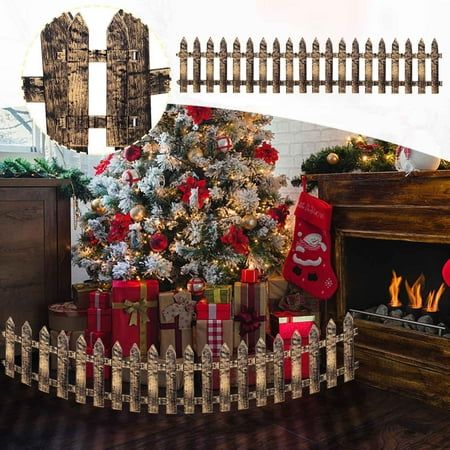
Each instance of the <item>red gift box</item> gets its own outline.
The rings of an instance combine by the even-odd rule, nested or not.
[[[98,290],[90,292],[89,297],[89,307],[91,308],[95,308],[106,309],[111,308],[111,293]]]
[[[158,307],[159,284],[157,280],[127,281],[119,281],[115,280],[112,286],[112,342],[119,341],[123,351],[123,356],[129,356],[130,349],[135,343],[139,346],[142,356],[145,357],[148,349],[151,345],[158,345],[159,320]]]
[[[282,311],[276,311],[271,313],[270,314],[270,320],[271,334],[274,335],[280,334],[283,339],[290,339],[292,336],[295,330],[298,330],[301,336],[307,336],[315,319],[315,316],[310,314],[306,315],[300,312]]]
[[[84,333],[85,341],[86,339],[87,346],[91,346],[93,347],[98,339],[102,339],[101,340],[104,345],[106,349],[111,347],[111,333],[109,332],[100,332],[92,331],[88,329],[86,329]]]
[[[90,362],[86,362],[86,378],[88,379],[92,379],[93,377],[94,368],[94,364]],[[104,379],[110,379],[111,375],[111,367],[107,365],[104,365]],[[92,356],[93,354],[93,346],[87,346],[86,349],[86,354]],[[110,358],[110,350],[106,348],[105,347],[104,357]]]
[[[206,300],[200,300],[196,306],[196,312],[198,320],[231,320],[231,304],[211,304],[206,302]]]
[[[111,314],[111,309],[89,308],[88,310],[88,314],[87,329],[91,331],[102,332],[111,332],[112,325]]]

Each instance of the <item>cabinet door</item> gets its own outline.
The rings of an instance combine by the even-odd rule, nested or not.
[[[25,320],[30,321],[35,337],[41,326],[47,323],[47,305],[57,300],[58,284],[58,243],[57,192],[54,187],[0,187],[0,320],[2,324],[10,315],[15,321],[17,330]]]

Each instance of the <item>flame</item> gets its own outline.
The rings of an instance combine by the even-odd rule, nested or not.
[[[436,293],[434,290],[430,292],[429,293],[426,300],[426,305],[424,309],[427,312],[435,312],[439,311],[439,302],[445,290],[445,285],[446,284],[442,283]]]
[[[422,273],[415,281],[411,287],[406,279],[405,284],[407,293],[409,300],[409,306],[414,309],[422,308],[423,302],[421,292],[423,284],[424,284],[425,278]]]
[[[389,287],[389,292],[391,296],[391,299],[389,303],[389,306],[394,307],[401,307],[402,305],[398,298],[402,277],[397,275],[395,271],[392,271],[392,278],[391,283]]]

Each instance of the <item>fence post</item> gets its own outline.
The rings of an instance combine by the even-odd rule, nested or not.
[[[302,397],[302,347],[301,336],[299,332],[295,330],[292,336],[291,341],[291,350],[290,350],[292,369],[292,379],[291,383],[292,389],[292,397],[293,399]]]
[[[359,46],[358,41],[354,38],[352,45],[352,93],[359,93],[359,79],[360,75],[359,71],[360,63]]]
[[[405,66],[405,93],[408,94],[412,93],[412,61],[413,57],[412,52],[412,47],[410,39],[407,39],[405,46],[404,62]]]
[[[59,398],[68,399],[68,365],[69,361],[68,354],[68,347],[69,345],[68,338],[64,331],[61,331],[57,339],[57,395]]]
[[[418,51],[417,55],[418,63],[418,94],[425,94],[426,90],[425,70],[425,57],[426,59],[425,50],[425,45],[423,39],[420,39],[418,46]]]
[[[326,372],[327,388],[331,388],[337,386],[337,366],[336,343],[336,325],[332,318],[330,319],[327,325],[326,332]]]
[[[80,335],[76,342],[76,351],[75,366],[76,370],[75,379],[75,392],[76,402],[82,404],[86,404],[86,342],[84,336]]]
[[[15,324],[12,318],[10,317],[6,320],[5,333],[5,374],[10,377],[14,379],[15,373]]]
[[[278,333],[273,343],[274,365],[274,403],[278,403],[283,402],[285,398],[285,394],[284,390],[285,386],[284,373],[284,341]]]
[[[431,77],[432,93],[436,95],[439,91],[439,56],[438,45],[436,39],[433,39],[431,46]]]
[[[220,49],[219,53],[220,65],[219,72],[220,80],[219,85],[220,83],[220,92],[223,93],[227,92],[228,85],[227,72],[227,65],[228,59],[227,48],[227,44],[224,38],[222,38],[220,44]]]
[[[206,92],[210,93],[214,92],[214,44],[211,37],[207,40],[206,61]]]
[[[213,373],[213,357],[211,349],[207,343],[203,349],[201,354],[202,374],[202,413],[213,413],[213,406],[212,402],[213,398],[213,379],[212,381]]]
[[[317,38],[315,38],[312,45],[312,51],[311,55],[312,61],[312,93],[319,93],[320,85],[320,58],[319,43]]]
[[[238,38],[234,39],[232,56],[233,60],[233,93],[239,93],[240,91],[240,62],[241,58],[240,45]]]
[[[198,37],[194,40],[192,56],[193,58],[193,93],[199,93],[201,89],[201,46]]]
[[[392,44],[391,59],[391,93],[396,94],[399,92],[399,47],[397,39],[394,39]]]
[[[253,93],[254,89],[253,90],[254,78],[254,52],[253,43],[250,37],[247,42],[246,55],[246,93]]]
[[[256,406],[265,406],[267,403],[267,398],[266,389],[267,385],[266,380],[266,346],[265,341],[261,338],[259,338],[256,347],[255,363],[256,369]]]
[[[153,344],[149,349],[147,353],[147,373],[148,381],[147,379],[148,395],[148,412],[156,415],[159,411],[159,400],[158,371],[158,352],[155,346]]]
[[[177,414],[177,400],[176,377],[177,373],[176,366],[176,354],[175,350],[172,345],[169,345],[165,355],[166,361],[166,395],[167,399],[166,410],[166,414]]]
[[[248,349],[246,343],[242,340],[238,347],[237,353],[238,377],[238,410],[248,409],[249,405],[248,390]]]
[[[31,386],[32,360],[31,361],[32,345],[32,330],[27,320],[23,325],[21,331],[21,381],[24,384]]]
[[[325,57],[325,93],[333,93],[333,54],[332,43],[329,37],[326,42]]]
[[[99,337],[94,345],[93,352],[93,358],[94,362],[93,367],[93,383],[94,395],[93,402],[94,406],[99,407],[104,407],[104,346],[102,341]]]
[[[315,324],[311,328],[309,335],[309,376],[310,380],[309,389],[310,394],[316,393],[320,391],[320,351],[319,330]]]
[[[141,412],[141,356],[139,348],[135,342],[130,351],[130,355],[129,359],[130,363],[130,412]]]
[[[285,59],[286,67],[286,93],[293,93],[294,89],[294,85],[293,62],[293,57],[294,59],[293,50],[293,44],[290,38],[287,40],[286,47]]]
[[[180,93],[187,93],[188,83],[188,61],[187,42],[185,37],[183,37],[180,43],[179,60],[180,58]]]
[[[273,85],[272,86],[273,88],[272,93],[280,93],[280,46],[279,41],[276,37],[273,43],[272,60],[272,74],[273,82],[272,80]]]
[[[339,43],[338,60],[338,93],[346,93],[346,63],[347,59],[346,50],[346,45],[344,39],[341,39]]]
[[[111,370],[112,374],[111,389],[111,399],[112,409],[117,410],[122,410],[122,385],[123,357],[123,352],[120,344],[117,340],[112,348]]]
[[[378,93],[386,93],[386,55],[385,42],[381,37],[379,44],[378,55]]]
[[[344,382],[350,381],[354,379],[355,366],[354,359],[354,327],[353,318],[351,314],[347,313],[344,319],[343,325],[344,343]]]
[[[364,55],[365,63],[365,93],[372,93],[373,79],[373,51],[372,44],[370,39],[368,39],[365,46],[365,51]]]
[[[67,125],[67,134],[69,147],[78,147],[79,150],[83,149],[87,151],[88,141],[89,116],[88,105],[89,53],[89,33],[86,25],[81,15],[77,14],[71,24],[68,31],[67,52],[68,100]]]
[[[259,58],[259,93],[267,93],[267,44],[264,38],[260,41]]]
[[[230,390],[230,350],[225,342],[221,347],[220,354],[219,368],[220,376],[220,411],[225,412],[230,411],[231,407]]]
[[[307,93],[307,60],[306,43],[302,37],[299,44],[299,93]]]
[[[49,357],[50,335],[47,328],[45,326],[40,330],[39,337],[39,358],[38,389],[42,392],[49,393]]]
[[[193,414],[195,411],[194,396],[195,398],[194,383],[194,352],[191,346],[189,344],[184,351],[183,373],[184,379],[184,414]]]

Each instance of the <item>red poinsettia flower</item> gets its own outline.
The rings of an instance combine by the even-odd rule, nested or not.
[[[111,243],[120,241],[124,241],[129,232],[129,225],[134,222],[129,214],[116,213],[111,223],[109,232],[107,238],[108,242]]]
[[[194,123],[194,124],[199,125],[203,122],[208,120],[211,119],[212,115],[212,109],[208,107],[190,106],[186,106],[186,110],[187,114],[191,117]]]
[[[280,227],[285,225],[287,217],[289,214],[289,208],[286,204],[282,204],[271,208],[267,210],[266,214],[268,215],[278,223]]]
[[[278,151],[268,143],[264,142],[261,145],[255,149],[254,156],[257,158],[264,160],[266,163],[271,164],[275,164],[278,159]]]
[[[370,153],[376,149],[380,148],[378,144],[371,144],[360,141],[361,142],[357,142],[356,145],[361,151],[368,153]]]
[[[114,153],[111,153],[101,160],[98,165],[94,167],[95,171],[95,175],[99,175],[103,173],[106,170],[110,163],[112,158],[114,155]]]
[[[89,231],[85,233],[85,237],[90,245],[95,246],[99,244],[99,241],[95,236],[92,230]]]
[[[142,148],[139,146],[135,145],[132,145],[125,147],[123,151],[123,155],[126,160],[130,162],[134,161],[140,158],[142,154]]]
[[[249,240],[247,236],[246,236],[241,228],[235,225],[231,225],[228,232],[220,238],[222,243],[230,245],[236,253],[241,254],[248,254],[249,250]]]
[[[205,200],[209,198],[209,191],[206,185],[206,180],[198,180],[193,177],[188,177],[185,182],[178,186],[178,189],[183,193],[181,200],[186,203],[190,203],[191,194],[193,189],[198,188],[198,207],[202,208],[205,202]]]

